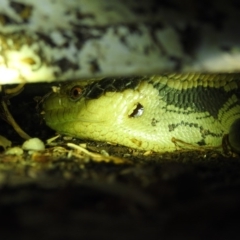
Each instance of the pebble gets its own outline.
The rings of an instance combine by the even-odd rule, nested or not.
[[[8,149],[5,151],[6,156],[7,155],[15,155],[19,156],[23,154],[23,149],[19,147],[13,147]]]
[[[43,141],[38,138],[32,138],[28,140],[27,140],[23,143],[22,147],[24,150],[28,150],[41,151],[45,150],[45,146],[43,142]]]

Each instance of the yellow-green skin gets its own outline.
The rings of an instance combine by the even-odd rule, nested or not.
[[[122,145],[141,150],[149,150],[157,152],[173,151],[177,149],[176,144],[184,148],[194,148],[199,146],[207,148],[212,147],[221,147],[222,139],[224,135],[228,133],[233,123],[240,118],[240,106],[238,97],[236,93],[239,87],[238,79],[238,75],[225,74],[217,75],[182,74],[176,75],[156,76],[149,77],[149,80],[143,80],[133,89],[126,88],[123,92],[106,92],[96,99],[87,99],[83,97],[76,101],[73,100],[69,94],[71,90],[74,86],[82,86],[83,90],[87,82],[78,81],[70,83],[62,87],[60,91],[52,94],[45,101],[43,107],[45,113],[44,117],[47,125],[60,133],[83,139],[88,139],[113,143]],[[228,98],[217,111],[217,116],[213,116],[207,109],[200,111],[196,108],[193,101],[190,107],[185,108],[168,101],[164,97],[167,91],[172,91],[179,95],[179,101],[190,101],[186,97],[181,98],[180,93],[184,94],[187,89],[196,90],[200,85],[203,92],[208,89],[222,89],[224,94],[228,94]],[[157,89],[157,83],[168,86],[162,90]],[[204,96],[211,105],[211,96]],[[138,109],[140,104],[143,107],[142,112]],[[225,96],[219,96],[220,101]],[[173,142],[174,138],[178,142]]]

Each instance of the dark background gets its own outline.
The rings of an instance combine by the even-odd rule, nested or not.
[[[98,152],[105,149],[110,155],[128,158],[128,162],[121,164],[80,160],[75,157],[56,157],[49,155],[32,155],[26,152],[21,156],[11,156],[1,153],[0,158],[0,227],[1,239],[137,239],[239,239],[240,189],[240,158],[235,154],[223,154],[212,151],[196,151],[188,152],[180,151],[170,154],[153,154],[147,155],[142,152],[134,151],[124,147],[107,145],[103,143],[87,142],[88,149]],[[34,99],[37,96],[42,96],[50,90],[50,84],[30,85],[19,95],[11,99],[9,108],[18,124],[30,135],[44,140],[56,134],[46,127],[41,117],[41,108]],[[21,145],[23,141],[4,120],[0,120],[0,133],[12,141],[14,146]],[[58,145],[66,149],[65,140],[60,137]],[[80,140],[72,139],[75,144]]]

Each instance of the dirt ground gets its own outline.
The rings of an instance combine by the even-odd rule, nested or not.
[[[101,143],[81,141],[76,139],[65,139],[60,137],[53,143],[47,146],[46,150],[40,153],[24,151],[21,155],[6,155],[2,149],[0,156],[0,231],[1,239],[81,239],[168,239],[239,239],[240,193],[240,159],[238,155],[224,155],[215,151],[178,151],[174,153],[161,154],[140,152],[128,148]],[[46,127],[40,117],[40,113],[33,98],[48,91],[50,86],[45,85],[33,86],[18,96],[11,99],[9,108],[19,125],[30,135],[45,140],[56,134]],[[5,121],[0,118],[0,134],[11,140],[14,146],[21,146],[23,141]],[[80,143],[84,144],[88,151],[84,152],[74,148]]]

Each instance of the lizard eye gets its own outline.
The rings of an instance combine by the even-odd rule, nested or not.
[[[81,95],[82,97],[83,90],[82,88],[78,86],[74,86],[70,91],[69,93],[70,99],[75,101],[80,99]]]

